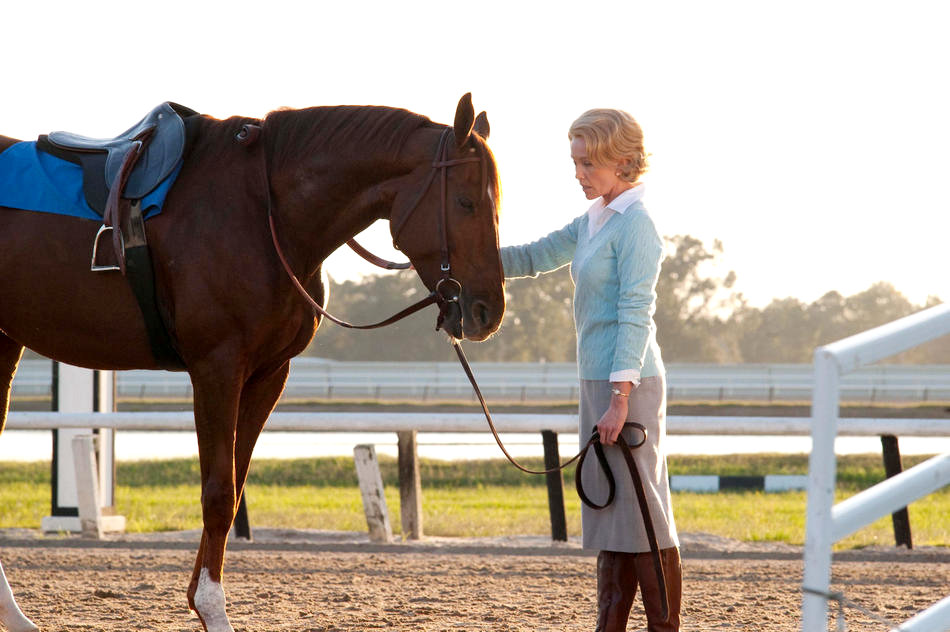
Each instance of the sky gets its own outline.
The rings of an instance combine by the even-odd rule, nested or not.
[[[172,100],[221,119],[233,115],[262,116],[275,108],[359,103],[403,107],[450,125],[460,96],[471,91],[476,109],[487,111],[503,189],[500,230],[501,245],[525,243],[563,226],[589,207],[574,177],[566,133],[571,121],[590,107],[614,107],[632,113],[643,126],[651,167],[645,178],[647,205],[663,235],[687,235],[724,244],[718,274],[736,271],[736,288],[756,307],[786,296],[809,302],[832,290],[849,295],[886,280],[917,304],[931,295],[950,298],[950,281],[944,272],[950,208],[950,83],[948,79],[950,7],[942,2],[811,1],[627,2],[291,2],[55,2],[35,0],[2,3],[0,134],[28,140],[55,129],[105,137],[120,133],[160,102]],[[348,252],[337,251],[324,267],[337,280],[375,271]],[[380,222],[360,238],[364,245],[394,259],[387,226]]]

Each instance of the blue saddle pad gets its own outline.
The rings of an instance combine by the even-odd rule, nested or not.
[[[0,153],[0,207],[59,214],[100,221],[103,219],[87,203],[83,190],[83,171],[81,166],[37,150],[35,142],[19,142]],[[170,175],[141,201],[143,216],[147,219],[156,215],[160,212],[165,199],[182,166],[180,161]]]

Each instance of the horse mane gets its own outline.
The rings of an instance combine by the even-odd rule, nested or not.
[[[373,160],[395,161],[403,144],[412,133],[421,127],[437,125],[426,117],[403,109],[380,106],[325,106],[294,110],[277,110],[270,113],[263,119],[272,164],[282,164],[331,150],[334,155],[346,155],[347,151],[362,154],[354,157],[366,158],[366,147],[371,145]]]
[[[445,127],[424,116],[404,109],[382,106],[322,106],[303,109],[281,109],[270,112],[263,121],[269,154],[268,162],[273,166],[299,162],[307,157],[324,153],[361,160],[395,162],[402,147],[412,133],[423,127]],[[500,206],[501,190],[496,161],[490,147],[477,134],[473,134],[478,151],[487,160],[489,184],[496,206]],[[366,153],[367,146],[372,147],[371,156]]]

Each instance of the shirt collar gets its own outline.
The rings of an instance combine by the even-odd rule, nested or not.
[[[618,213],[622,214],[634,203],[642,199],[644,192],[644,183],[638,183],[638,184],[622,193],[609,203],[605,205],[602,197],[598,198],[590,207],[588,212],[594,215],[598,215],[605,209],[609,209]]]
[[[640,183],[618,195],[618,196],[605,207],[622,214],[628,208],[643,197],[644,189],[643,183]]]

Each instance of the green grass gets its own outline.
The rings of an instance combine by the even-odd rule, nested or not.
[[[500,459],[459,462],[421,460],[424,532],[436,536],[550,535],[545,477],[524,475]],[[247,492],[251,525],[362,532],[366,527],[352,458],[334,458],[256,461],[252,465]],[[678,492],[673,495],[675,519],[680,532],[704,532],[746,541],[776,541],[799,545],[803,544],[806,493],[723,492],[712,494]],[[196,458],[162,461],[120,462],[117,467],[117,511],[128,519],[129,532],[189,529],[201,527],[199,472]],[[0,527],[37,527],[50,506],[50,463],[33,463],[0,463]],[[676,457],[669,460],[671,474],[705,474],[738,475],[807,473],[807,455],[735,455],[724,457]],[[911,504],[909,512],[915,546],[950,546],[950,487]],[[883,469],[878,454],[839,457],[837,497],[839,501],[883,479]],[[838,549],[894,543],[890,517],[885,517],[837,544]],[[393,529],[400,530],[396,459],[379,457]],[[569,535],[580,534],[580,503],[572,489],[573,469],[564,474]],[[924,457],[904,457],[905,469],[921,461]],[[540,467],[540,459],[526,459],[527,466]]]

